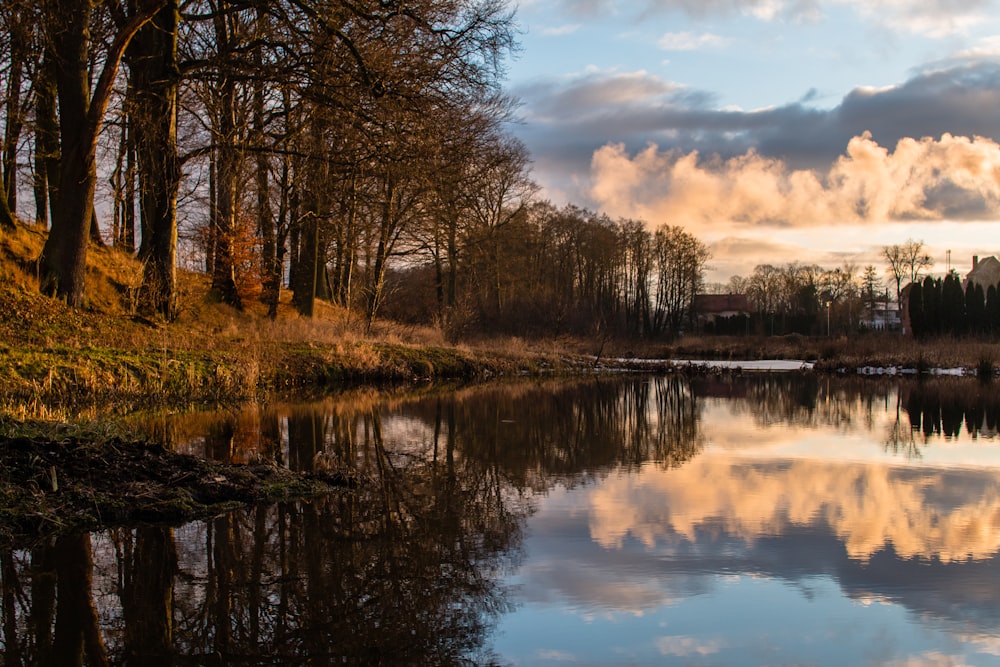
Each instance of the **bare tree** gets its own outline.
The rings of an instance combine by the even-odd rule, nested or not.
[[[538,188],[528,177],[528,152],[521,142],[511,137],[498,137],[481,157],[473,173],[469,175],[472,187],[467,204],[473,223],[470,242],[487,260],[490,276],[489,283],[496,317],[501,319],[504,310],[505,274],[506,265],[503,246],[499,232],[520,214]]]
[[[653,243],[655,284],[654,293],[655,304],[654,309],[656,326],[653,331],[662,332],[671,337],[677,336],[689,322],[694,298],[703,283],[704,267],[710,255],[708,249],[695,237],[680,227],[664,225],[656,230]]]
[[[887,272],[895,283],[897,304],[900,302],[903,280],[908,280],[911,284],[916,282],[920,279],[922,272],[933,265],[933,260],[924,250],[923,242],[909,239],[905,243],[886,246],[882,248],[882,256],[888,262]]]
[[[0,109],[5,120],[0,155],[0,227],[13,228],[17,205],[18,186],[17,182],[19,143],[25,120],[25,84],[31,77],[32,64],[31,51],[34,29],[37,20],[32,6],[25,2],[10,2],[0,9],[0,31],[3,37],[0,41],[0,62],[6,61],[6,88]]]
[[[84,299],[87,247],[94,218],[94,196],[97,178],[96,159],[97,143],[114,82],[124,51],[138,30],[158,12],[166,0],[152,0],[134,15],[118,30],[106,52],[94,91],[90,90],[91,43],[89,37],[93,7],[92,3],[69,0],[49,0],[44,6],[44,22],[47,38],[54,44],[56,81],[58,94],[61,153],[60,160],[60,189],[58,207],[53,213],[52,228],[39,260],[40,286],[43,293],[59,297],[74,307],[82,306]]]

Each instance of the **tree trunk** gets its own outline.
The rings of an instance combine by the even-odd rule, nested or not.
[[[258,233],[261,239],[262,259],[262,289],[260,301],[268,307],[269,316],[273,318],[277,316],[277,308],[280,292],[280,267],[278,263],[277,232],[270,201],[269,157],[261,147],[256,156],[256,212]],[[258,141],[263,142],[266,135],[264,82],[257,80],[254,84],[254,132]],[[262,67],[259,48],[255,54],[258,68]],[[263,22],[262,10],[258,10],[258,22]]]
[[[299,238],[298,254],[293,279],[293,303],[301,314],[310,317],[314,314],[315,298],[330,298],[326,266],[326,245],[325,230],[320,215],[324,208],[325,199],[324,195],[329,182],[329,167],[324,159],[320,165],[311,165],[308,174]],[[314,146],[323,146],[324,126],[320,120],[313,123],[312,136]]]
[[[352,297],[353,270],[356,258],[355,254],[357,246],[358,178],[357,170],[352,170],[350,185],[350,189],[346,196],[346,210],[343,215],[343,221],[339,226],[337,232],[332,298],[338,304],[350,309]]]
[[[208,196],[209,204],[208,227],[204,235],[205,251],[205,271],[209,276],[214,275],[215,267],[215,252],[218,222],[217,173],[218,175],[217,160],[218,153],[216,140],[213,135],[210,143],[209,152],[209,167]]]
[[[133,123],[138,168],[141,223],[144,234],[142,259],[144,264],[140,304],[144,311],[159,314],[170,321],[176,316],[176,267],[177,225],[176,204],[181,174],[177,146],[176,120],[179,72],[177,61],[177,40],[179,15],[178,0],[169,0],[150,22],[138,32],[130,45],[129,58],[135,95],[134,102]]]
[[[92,206],[91,217],[91,222],[89,230],[90,241],[100,247],[106,246],[102,235],[100,229],[99,221],[95,210]],[[96,185],[96,176],[95,178],[95,187]]]
[[[0,190],[0,228],[14,230],[16,227],[14,216],[8,204],[6,193],[2,190]]]
[[[384,299],[385,293],[385,279],[388,259],[394,244],[394,238],[398,229],[396,218],[398,214],[396,203],[398,185],[393,175],[387,173],[384,184],[384,200],[382,204],[381,219],[379,225],[379,235],[370,279],[367,309],[367,327],[369,331],[373,326],[379,309]]]
[[[459,246],[457,237],[458,223],[454,222],[449,225],[447,247],[447,260],[448,268],[446,297],[448,309],[454,308],[457,303],[457,281],[459,258]]]
[[[24,74],[24,63],[28,55],[29,27],[25,21],[13,21],[9,39],[9,53],[10,61],[8,73],[8,88],[6,98],[6,125],[4,133],[4,148],[2,162],[2,182],[4,187],[5,203],[0,203],[0,224],[12,223],[17,207],[17,159],[18,145],[23,126],[22,96],[21,91]]]
[[[53,209],[52,228],[40,257],[40,288],[43,293],[63,299],[73,307],[83,305],[84,295],[87,242],[93,215],[93,198],[96,182],[95,148],[96,134],[90,127],[89,59],[88,36],[91,8],[90,2],[79,3],[68,0],[53,2],[50,28],[57,58],[56,84],[58,92],[61,144],[59,205]]]
[[[219,102],[218,125],[215,130],[218,137],[216,164],[216,225],[213,231],[214,263],[212,275],[212,286],[218,293],[223,302],[238,307],[242,306],[236,285],[233,252],[233,235],[236,227],[237,209],[237,185],[239,166],[239,154],[236,142],[236,83],[232,76],[222,73],[218,85]],[[225,15],[219,12],[214,18],[217,47],[220,53],[224,53],[230,49],[230,34]]]
[[[233,105],[235,92],[231,89],[225,96],[223,116],[220,132],[223,138],[218,148],[217,160],[216,207],[216,223],[213,236],[213,259],[212,286],[219,294],[223,302],[237,307],[241,306],[236,286],[232,247],[233,235],[236,223],[238,155],[236,146],[231,143],[234,129]]]
[[[110,180],[114,195],[112,243],[114,247],[120,248],[129,253],[135,253],[135,168],[134,131],[133,126],[135,119],[131,111],[134,106],[135,93],[131,82],[127,86],[124,108],[120,116],[121,128],[115,169]],[[130,71],[133,66],[130,62]]]
[[[261,302],[268,306],[269,315],[273,318],[277,316],[277,309],[280,293],[280,268],[277,237],[277,231],[270,203],[269,179],[267,157],[261,153],[257,159],[257,169],[256,173],[257,187],[257,223],[262,242],[263,286],[262,284]]]
[[[123,248],[130,253],[136,253],[136,149],[134,125],[134,120],[130,112],[126,118],[126,123],[124,189],[124,213],[122,222],[123,226]]]
[[[310,210],[304,217],[299,234],[299,248],[295,274],[292,276],[293,286],[293,303],[300,314],[309,317],[314,315],[316,298],[330,299],[330,292],[325,259],[325,244],[320,221],[314,211]]]
[[[133,36],[166,0],[155,0],[130,20],[119,32],[105,55],[105,61],[91,100],[89,62],[89,26],[92,10],[92,3],[72,0],[53,0],[47,16],[48,32],[55,46],[57,85],[60,115],[61,151],[59,205],[53,213],[52,228],[39,260],[39,279],[41,292],[63,299],[73,307],[82,306],[84,299],[88,235],[94,222],[93,196],[96,184],[96,150],[98,137],[119,65],[125,49]]]
[[[56,77],[56,56],[52,40],[48,40],[35,83],[35,192],[36,220],[45,227],[49,226],[59,203],[59,130],[56,109],[57,90]]]
[[[290,221],[292,214],[292,203],[289,190],[290,174],[290,159],[285,155],[282,159],[282,168],[278,186],[279,190],[279,207],[277,219],[276,244],[276,263],[277,273],[275,277],[276,281],[268,303],[268,318],[273,319],[277,318],[280,295],[280,289],[282,285],[284,262],[284,257],[290,229]]]

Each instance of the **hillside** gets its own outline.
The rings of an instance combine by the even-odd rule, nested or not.
[[[21,225],[14,233],[0,233],[0,397],[4,405],[40,416],[57,406],[84,406],[101,401],[125,408],[139,404],[249,398],[274,390],[348,382],[405,381],[433,377],[469,378],[518,371],[530,371],[559,363],[549,356],[525,352],[512,345],[510,351],[492,350],[488,356],[470,348],[449,346],[433,331],[381,322],[367,335],[358,316],[320,302],[314,319],[301,318],[289,304],[290,294],[283,294],[278,319],[270,321],[261,305],[249,302],[245,310],[237,310],[214,300],[206,275],[186,271],[179,274],[179,316],[175,322],[155,322],[135,314],[132,300],[142,267],[131,256],[116,249],[92,247],[88,254],[87,305],[79,311],[39,294],[33,266],[44,244],[44,231]]]

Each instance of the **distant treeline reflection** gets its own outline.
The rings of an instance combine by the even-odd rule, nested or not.
[[[652,461],[667,466],[681,464],[698,454],[703,444],[701,424],[706,400],[725,400],[732,413],[749,415],[758,425],[784,424],[803,427],[834,426],[872,428],[885,415],[916,436],[953,438],[964,432],[975,438],[996,436],[1000,418],[1000,395],[992,386],[960,378],[913,380],[827,377],[810,374],[763,374],[738,376],[668,376],[513,382],[413,395],[384,395],[364,389],[313,403],[247,407],[244,411],[182,415],[149,423],[154,436],[182,450],[220,460],[267,460],[299,470],[348,464],[365,474],[378,474],[377,457],[371,456],[373,441],[386,441],[390,458],[409,461],[434,460],[444,453],[490,462],[518,489],[538,488],[538,477],[562,476],[564,482],[581,473],[620,465],[635,466]]]
[[[379,476],[378,461],[372,454],[374,442],[384,444],[394,464],[434,461],[446,456],[462,456],[502,470],[505,479],[519,489],[535,488],[537,475],[571,477],[579,472],[617,465],[640,465],[652,460],[673,466],[690,459],[701,449],[699,401],[690,383],[684,377],[539,381],[504,383],[420,395],[383,397],[365,390],[306,404],[252,406],[240,412],[196,413],[149,420],[145,427],[155,437],[181,450],[219,460],[270,461],[299,470],[350,463],[361,474]]]
[[[914,432],[922,433],[925,437],[942,436],[947,439],[955,438],[964,432],[973,438],[996,438],[1000,424],[1000,388],[993,385],[954,378],[904,384],[900,391],[900,401]]]

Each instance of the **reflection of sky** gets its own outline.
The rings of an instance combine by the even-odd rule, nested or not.
[[[609,614],[595,619],[566,610],[530,605],[526,611],[514,615],[495,646],[505,659],[517,665],[609,665],[613,664],[758,665],[810,664],[815,665],[905,664],[990,664],[991,655],[963,656],[957,643],[939,629],[928,629],[912,622],[904,608],[879,602],[863,604],[841,596],[836,583],[827,578],[810,579],[799,588],[775,579],[745,576],[725,579],[715,578],[712,593],[686,600],[682,605],[663,605],[643,615]],[[948,654],[941,647],[951,647]]]
[[[722,449],[732,454],[746,457],[811,459],[891,463],[897,465],[908,463],[905,456],[884,445],[896,417],[894,409],[873,411],[870,425],[856,413],[852,420],[839,424],[837,428],[792,426],[784,423],[773,424],[762,430],[749,412],[734,412],[727,400],[704,400],[701,427],[706,439],[706,450]],[[913,434],[919,455],[918,465],[944,467],[1000,468],[1000,447],[995,439],[987,438],[974,439],[964,430],[957,438],[948,440],[938,436],[926,444],[922,433]],[[904,412],[900,415],[902,432],[909,437],[910,427],[908,415]]]
[[[538,512],[528,521],[522,566],[512,579],[521,607],[502,621],[494,647],[504,660],[521,665],[685,664],[714,665],[806,664],[997,665],[1000,651],[1000,457],[996,443],[963,437],[920,446],[918,459],[885,449],[890,416],[877,413],[871,425],[858,420],[832,427],[755,426],[753,414],[732,412],[724,401],[706,401],[701,424],[707,445],[702,455],[674,470],[651,464],[636,470],[611,470],[591,484],[567,490],[559,486],[538,500]]]

